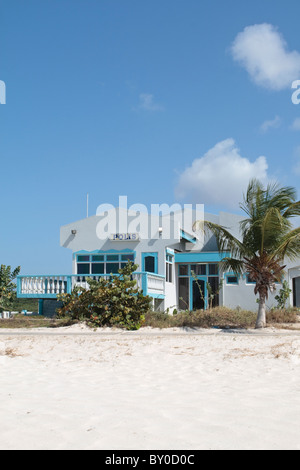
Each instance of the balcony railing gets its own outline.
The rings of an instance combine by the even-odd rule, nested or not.
[[[100,280],[100,278],[109,278],[111,275],[104,274],[102,275],[47,275],[23,276],[18,276],[17,281],[17,298],[56,299],[58,294],[71,293],[75,286],[79,286],[88,289],[89,287],[87,280],[89,278],[96,280]],[[146,272],[137,272],[132,275],[134,280],[137,282],[137,287],[143,291],[144,295],[148,295],[157,298],[163,299],[165,294],[165,277],[160,275]]]

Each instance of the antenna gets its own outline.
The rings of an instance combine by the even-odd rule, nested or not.
[[[87,219],[89,216],[89,195],[87,192]]]

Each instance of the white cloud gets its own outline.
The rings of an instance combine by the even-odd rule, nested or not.
[[[292,130],[300,131],[300,118],[296,118],[293,123],[291,127]]]
[[[230,138],[218,143],[203,156],[194,160],[190,166],[184,170],[179,179],[175,192],[176,197],[181,200],[185,199],[197,203],[202,203],[206,205],[215,205],[221,208],[234,209],[238,208],[251,178],[258,178],[263,184],[268,181],[267,171],[268,165],[265,157],[261,156],[252,162],[248,159],[241,156],[234,140]]]
[[[285,40],[283,37],[273,25],[264,23],[265,24],[258,24],[246,27],[243,32],[239,33],[232,44],[231,51],[234,60],[240,63],[247,71],[256,84],[273,90],[280,90],[291,87],[292,82],[300,78],[300,54],[296,51],[289,51]]]
[[[139,103],[138,108],[141,109],[148,111],[162,111],[164,110],[163,106],[162,106],[154,101],[154,95],[147,93],[141,93],[139,96]]]
[[[266,133],[269,129],[274,129],[279,128],[281,124],[281,120],[279,116],[274,116],[276,117],[272,120],[268,120],[266,121],[261,125],[260,129],[262,133]]]

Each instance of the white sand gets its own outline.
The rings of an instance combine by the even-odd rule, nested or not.
[[[35,450],[52,449],[135,449],[139,450],[156,449],[178,450],[201,449],[278,449],[300,449],[300,333],[274,334],[269,329],[262,334],[225,333],[215,330],[189,332],[175,329],[165,330],[142,329],[138,332],[125,332],[106,330],[92,332],[83,327],[77,326],[55,330],[21,331],[0,330],[0,368],[1,372],[0,391],[0,450],[31,449]]]

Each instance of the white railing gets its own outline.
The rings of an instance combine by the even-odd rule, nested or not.
[[[110,275],[84,275],[86,276],[80,275],[73,275],[71,276],[72,280],[71,285],[73,290],[74,287],[79,287],[83,288],[87,290],[89,289],[88,279],[92,279],[98,281],[103,278],[108,279],[110,278]]]
[[[108,279],[111,275],[47,275],[41,276],[18,276],[17,283],[17,296],[21,298],[23,297],[42,298],[56,298],[58,294],[71,293],[75,286],[87,289],[89,288],[88,279],[91,278],[99,281],[101,277]],[[144,292],[145,295],[164,295],[165,285],[165,277],[156,274],[144,272],[138,272],[133,274],[132,277],[137,283],[137,287]]]
[[[62,294],[68,292],[68,280],[69,276],[59,276],[20,276],[18,279],[18,294],[28,295],[26,296],[35,295],[42,295],[55,296],[58,294]]]
[[[147,292],[149,295],[154,294],[164,294],[165,288],[165,279],[164,277],[153,274],[148,273],[147,278]]]

